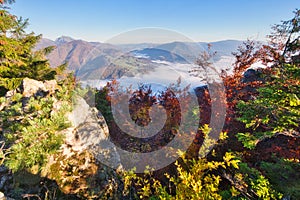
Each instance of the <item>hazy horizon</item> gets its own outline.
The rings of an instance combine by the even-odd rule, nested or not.
[[[110,43],[106,41],[98,41],[92,40],[94,41],[86,40],[81,38],[77,38],[67,35],[63,35],[59,36],[56,38],[50,38],[44,37],[42,34],[43,38],[42,36],[43,39],[48,39],[55,42],[58,39],[64,37],[68,37],[74,40],[80,40],[93,43],[98,43],[118,45],[124,45],[141,44],[151,44],[156,45],[168,43],[179,42],[184,42],[188,43],[192,41],[185,41],[175,40],[163,41],[159,43],[151,42],[141,42],[123,43]],[[233,39],[221,39],[223,40],[207,41],[193,41],[191,42],[198,43],[213,43],[225,41],[238,41],[243,42],[241,41],[245,41],[248,39],[243,40]],[[258,41],[263,42],[260,40],[255,40]]]

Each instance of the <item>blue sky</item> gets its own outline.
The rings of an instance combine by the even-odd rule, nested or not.
[[[188,0],[150,0],[146,1],[138,0],[37,0],[16,0],[15,4],[11,5],[11,12],[16,15],[29,19],[30,25],[27,30],[40,34],[47,38],[54,39],[62,35],[70,36],[74,38],[95,41],[103,42],[120,33],[134,29],[146,27],[153,27],[164,28],[179,32],[195,41],[213,41],[229,39],[234,39],[243,40],[248,38],[260,40],[264,39],[266,34],[270,33],[270,29],[271,25],[291,18],[295,9],[300,7],[300,0]]]

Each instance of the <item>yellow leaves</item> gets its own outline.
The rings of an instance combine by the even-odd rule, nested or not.
[[[146,179],[142,180],[144,181],[143,187],[141,189],[140,199],[142,199],[146,197],[150,197],[151,193],[151,186],[148,180]]]
[[[223,156],[224,161],[227,163],[229,163],[231,159],[235,158],[235,156],[231,153],[230,152],[226,152],[225,156]]]
[[[212,129],[213,128],[210,128],[208,124],[204,124],[203,127],[199,128],[199,130],[201,130],[206,137],[210,132]]]
[[[221,132],[220,135],[219,139],[222,140],[226,140],[228,137],[227,132]]]
[[[5,158],[5,151],[4,153],[3,149],[5,145],[5,143],[3,142],[1,142],[2,144],[0,148],[0,164],[1,166],[4,162]]]
[[[211,162],[207,162],[207,168],[211,170],[215,170],[219,168],[220,167],[226,168],[226,167],[224,162],[213,161],[209,161]]]
[[[300,100],[297,96],[296,94],[294,94],[290,95],[290,97],[289,102],[290,106],[299,106],[300,104]]]
[[[232,186],[230,190],[232,197],[235,197],[239,195],[241,193],[239,191],[235,189],[236,188]]]
[[[226,152],[225,156],[223,156],[223,159],[228,167],[232,166],[233,167],[237,169],[239,169],[238,162],[239,164],[240,160],[237,160],[235,156],[234,157],[233,153],[229,152]]]

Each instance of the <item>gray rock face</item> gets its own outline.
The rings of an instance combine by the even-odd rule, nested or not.
[[[67,129],[65,133],[66,135],[66,146],[63,149],[65,154],[67,155],[71,153],[66,147],[67,146],[72,146],[72,150],[77,151],[82,151],[86,150],[93,154],[96,160],[115,169],[121,167],[120,157],[115,146],[110,142],[109,135],[109,131],[106,123],[104,118],[100,112],[96,108],[92,108],[87,104],[83,98],[76,97],[73,111],[68,115],[68,120],[72,123],[72,127]]]
[[[43,82],[42,81],[38,81],[33,79],[26,78],[24,79],[23,79],[20,89],[24,97],[39,96],[43,96],[43,94],[48,93],[54,93],[57,87],[57,83],[56,80],[51,80]]]

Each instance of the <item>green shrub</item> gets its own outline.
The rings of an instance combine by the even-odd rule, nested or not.
[[[0,114],[2,121],[2,128],[6,143],[7,148],[6,150],[7,154],[5,163],[11,170],[16,171],[26,168],[29,169],[37,165],[40,170],[46,163],[48,156],[56,152],[60,147],[63,142],[63,136],[59,132],[69,126],[65,117],[66,112],[70,111],[71,107],[71,102],[60,99],[61,103],[60,109],[56,112],[52,112],[56,97],[47,96],[45,97],[31,97],[25,107],[22,102],[26,101],[25,100],[20,93],[16,93],[11,99],[7,99],[6,102],[9,106],[0,112]]]

